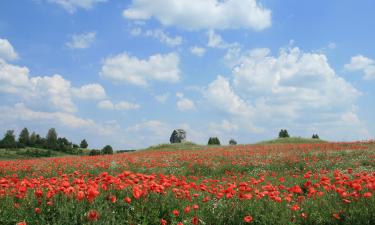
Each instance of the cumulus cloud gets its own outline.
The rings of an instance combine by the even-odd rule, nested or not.
[[[151,1],[139,0],[133,0],[131,5],[123,11],[123,16],[128,19],[137,20],[147,20],[153,18],[157,19],[162,24],[166,26],[175,26],[190,30],[209,29],[229,29],[242,28],[258,30],[262,30],[271,26],[271,11],[260,4],[255,0],[229,0],[225,1],[213,0],[185,0],[176,1],[172,0],[155,0]]]
[[[164,54],[165,55],[159,54],[153,55],[146,59],[140,59],[136,57],[128,55],[126,52],[121,54],[107,58],[104,62],[100,73],[102,77],[104,77],[114,81],[118,81],[140,86],[147,86],[149,82],[154,80],[158,81],[169,82],[176,82],[180,80],[180,73],[179,64],[180,60],[178,54],[174,53]]]
[[[191,100],[185,97],[183,93],[177,92],[176,95],[177,99],[178,97],[177,106],[178,110],[183,111],[191,110],[195,109],[195,103]]]
[[[264,131],[271,127],[286,127],[298,129],[302,127],[306,130],[319,127],[320,131],[333,131],[333,127],[352,127],[354,132],[352,137],[357,134],[363,134],[366,129],[364,124],[360,122],[353,107],[361,93],[348,82],[341,77],[331,68],[325,55],[317,53],[306,53],[296,47],[281,50],[277,56],[271,55],[270,49],[254,49],[240,54],[236,62],[233,66],[230,79],[220,76],[209,84],[204,93],[205,100],[212,108],[228,114],[233,121],[242,129],[244,122],[251,122],[259,132]],[[332,133],[330,138],[336,133]]]
[[[49,0],[49,2],[57,4],[62,7],[67,11],[70,13],[75,13],[79,8],[87,10],[89,10],[91,9],[98,3],[106,2],[108,0]]]
[[[194,46],[190,48],[190,51],[192,54],[197,56],[200,57],[204,56],[204,55],[206,51],[206,49],[201,47],[195,46]]]
[[[370,80],[375,79],[375,61],[369,58],[362,55],[352,56],[350,63],[346,64],[344,67],[346,70],[351,71],[360,71],[364,73],[364,75],[363,79],[368,80]]]
[[[121,101],[117,103],[113,103],[109,100],[103,100],[99,102],[98,101],[97,107],[98,105],[98,108],[110,110],[122,110],[139,109],[140,107],[141,106],[137,104],[124,101]]]
[[[218,76],[214,81],[209,84],[207,88],[204,92],[204,96],[208,103],[217,109],[225,112],[231,115],[239,115],[247,117],[251,117],[253,115],[254,111],[251,105],[249,105],[235,93],[228,80],[222,76]]]
[[[72,113],[76,111],[76,106],[73,102],[74,98],[89,100],[97,100],[104,99],[106,95],[104,88],[98,84],[88,84],[81,87],[74,87],[69,80],[66,80],[63,76],[56,74],[49,76],[30,76],[28,68],[10,64],[0,59],[0,92],[17,95],[30,103],[34,103],[40,105],[44,105],[52,110],[59,110]]]
[[[66,46],[72,49],[85,49],[90,47],[94,42],[96,38],[96,32],[89,32],[87,33],[77,34],[73,34],[71,37],[70,41],[66,43]]]
[[[79,88],[73,88],[73,90],[72,91],[74,96],[81,99],[94,100],[100,100],[106,98],[106,93],[104,88],[99,84],[86,84],[88,85],[84,85]]]
[[[10,43],[7,39],[1,39],[0,37],[0,59],[9,60],[14,60],[18,59],[18,55],[11,44]]]
[[[66,112],[50,112],[36,111],[29,108],[22,103],[16,103],[13,107],[5,106],[0,106],[0,111],[1,115],[3,115],[0,119],[1,123],[11,123],[15,121],[29,122],[40,123],[45,123],[54,126],[56,125],[72,129],[83,129],[87,131],[94,131],[101,135],[108,135],[113,133],[113,126],[107,126],[103,124],[99,124],[90,119],[85,119]]]

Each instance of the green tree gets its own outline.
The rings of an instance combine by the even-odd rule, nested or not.
[[[64,137],[62,138],[58,138],[57,141],[57,149],[64,152],[68,152],[68,151],[72,150],[72,143],[71,143]]]
[[[37,138],[37,134],[34,132],[32,132],[29,138],[29,146],[31,147],[35,147],[36,145]]]
[[[4,148],[13,149],[17,148],[17,146],[16,139],[14,134],[14,130],[9,130],[5,133],[4,137],[1,142],[2,142],[2,147]]]
[[[26,147],[30,145],[30,139],[29,132],[27,128],[23,128],[19,136],[18,141],[18,146],[22,148]]]
[[[208,145],[220,145],[220,142],[218,138],[216,137],[210,137],[208,141]]]
[[[46,142],[45,144],[48,149],[56,149],[57,147],[57,142],[58,136],[56,131],[55,128],[50,128],[46,136]]]
[[[83,139],[80,144],[80,147],[86,149],[88,146],[88,144],[86,140],[84,139]]]
[[[279,133],[279,138],[286,138],[290,137],[287,130],[285,129],[281,129]]]
[[[113,154],[113,149],[110,145],[106,145],[101,151],[102,154]]]

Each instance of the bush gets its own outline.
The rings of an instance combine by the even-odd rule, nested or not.
[[[312,137],[312,139],[320,139],[318,135],[319,134],[313,134]]]
[[[287,130],[285,129],[281,129],[279,133],[279,138],[289,138],[290,137]]]
[[[220,145],[220,142],[218,138],[216,137],[210,137],[208,141],[208,145]]]
[[[110,145],[106,145],[101,151],[102,154],[113,154],[113,149]]]
[[[230,145],[237,145],[237,141],[233,139],[230,139],[229,144]]]
[[[89,154],[91,156],[100,155],[101,153],[101,151],[100,150],[96,150],[94,149],[90,151]]]

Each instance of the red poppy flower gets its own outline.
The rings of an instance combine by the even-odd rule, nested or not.
[[[252,216],[245,216],[243,219],[245,223],[249,223],[253,221],[253,220]]]
[[[95,221],[99,219],[99,213],[95,210],[91,210],[88,212],[87,219],[90,221]]]
[[[175,209],[174,211],[173,209],[173,213],[175,216],[179,216],[179,211]]]

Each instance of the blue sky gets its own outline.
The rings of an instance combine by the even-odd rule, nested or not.
[[[235,0],[220,1],[216,0],[133,0],[129,1],[109,0],[30,0],[10,1],[0,1],[0,133],[12,128],[18,133],[24,126],[44,135],[50,127],[55,127],[60,135],[77,142],[84,138],[88,140],[90,147],[99,148],[108,143],[119,149],[140,148],[167,142],[173,129],[180,128],[187,130],[188,140],[205,144],[209,136],[217,136],[224,144],[231,138],[235,138],[239,143],[250,143],[275,137],[280,129],[286,128],[292,136],[310,136],[316,132],[324,139],[338,141],[373,139],[375,134],[374,100],[375,96],[375,28],[374,2],[370,0],[357,1]]]

